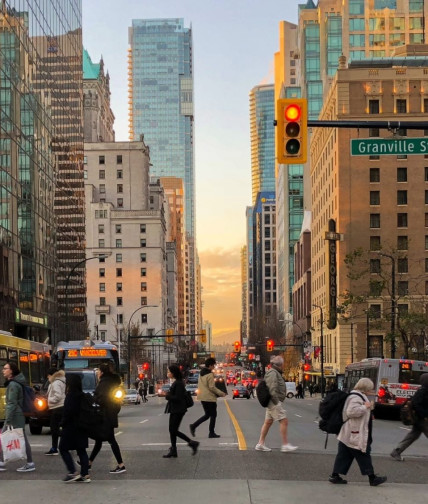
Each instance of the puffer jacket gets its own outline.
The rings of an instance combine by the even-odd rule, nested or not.
[[[268,407],[272,407],[277,404],[284,401],[286,394],[286,387],[285,382],[279,370],[273,366],[265,373],[265,381],[270,393],[271,397],[269,402]]]
[[[7,388],[6,393],[5,425],[10,425],[14,428],[25,428],[25,417],[22,410],[23,404],[23,389],[22,385],[25,385],[25,379],[24,374],[20,373],[6,383]]]
[[[204,367],[200,373],[198,381],[198,400],[208,402],[216,402],[218,397],[224,397],[226,394],[215,386],[214,376],[210,370]]]
[[[55,373],[49,377],[49,385],[47,394],[48,402],[49,409],[55,409],[63,407],[64,405],[66,390],[66,385],[65,370],[60,370]]]
[[[342,417],[344,422],[337,438],[340,441],[350,448],[359,450],[365,453],[367,450],[369,435],[369,425],[371,414],[371,409],[365,406],[365,402],[369,402],[366,395],[360,391],[354,391],[360,395],[351,393],[346,400],[343,410]]]

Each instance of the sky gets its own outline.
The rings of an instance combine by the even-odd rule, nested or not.
[[[115,118],[116,141],[128,141],[127,53],[128,45],[128,31],[133,19],[184,18],[186,28],[192,26],[194,56],[195,149],[197,243],[202,271],[203,303],[203,318],[212,322],[214,342],[233,341],[238,337],[241,317],[241,282],[240,249],[246,243],[245,224],[245,210],[251,203],[251,174],[249,108],[249,92],[254,86],[273,82],[273,57],[279,46],[279,21],[297,22],[297,4],[306,2],[301,0],[122,0],[83,0],[83,42],[93,61],[98,62],[101,56],[110,75],[111,105]]]

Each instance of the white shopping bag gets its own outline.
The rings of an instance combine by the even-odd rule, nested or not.
[[[0,441],[1,447],[3,454],[3,459],[5,463],[17,460],[25,459],[26,455],[25,440],[22,428],[17,428],[7,427],[0,435]]]

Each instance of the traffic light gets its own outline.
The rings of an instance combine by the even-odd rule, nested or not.
[[[310,364],[305,363],[303,367],[305,372],[310,370],[311,367]]]
[[[201,343],[206,343],[207,340],[206,335],[206,330],[204,329],[202,329],[200,333],[201,335]]]
[[[236,341],[235,340],[234,347],[236,353],[240,352],[240,349],[241,345],[240,341]]]
[[[143,370],[146,371],[149,369],[149,364],[150,363],[146,362],[144,363],[143,364]]]
[[[141,380],[145,377],[144,376],[143,373],[139,373],[138,377],[140,381]]]
[[[307,158],[307,99],[281,99],[277,100],[277,160],[279,164],[302,164],[306,162]]]
[[[166,343],[173,343],[174,338],[173,337],[174,330],[172,329],[167,329],[166,332]]]
[[[274,341],[272,340],[267,340],[266,345],[266,347],[267,351],[272,352],[274,349]]]

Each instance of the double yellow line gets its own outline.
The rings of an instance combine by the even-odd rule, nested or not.
[[[239,450],[247,450],[247,446],[245,438],[238,422],[229,405],[227,400],[225,400],[224,403],[235,429],[237,436],[238,442],[238,446]]]

